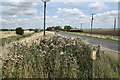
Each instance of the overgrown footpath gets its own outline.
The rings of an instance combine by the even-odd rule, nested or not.
[[[34,33],[30,33],[28,34],[20,35],[12,36],[5,38],[1,38],[0,41],[0,46],[4,46],[4,45],[9,43],[15,41],[28,37],[32,36]]]
[[[46,37],[38,39],[34,42],[33,42],[31,46],[20,44],[22,43],[17,42],[13,43],[9,49],[10,51],[6,58],[3,58],[2,77],[5,78],[117,78],[118,76],[118,72],[117,74],[118,68],[118,63],[117,59],[111,59],[114,57],[108,55],[99,49],[99,47],[93,47],[88,44],[86,44],[82,41],[78,39],[70,39],[62,37],[54,36],[52,37]],[[97,57],[94,61],[92,57],[91,59],[91,54],[93,51],[94,50],[95,50],[97,54]]]

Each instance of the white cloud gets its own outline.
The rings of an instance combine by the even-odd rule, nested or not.
[[[96,2],[96,0],[50,0],[50,2]],[[40,0],[0,0],[2,2],[43,2]],[[119,0],[99,0],[99,2],[119,2]]]
[[[80,2],[64,2],[65,5],[76,6],[78,6],[82,3]]]
[[[108,11],[103,13],[99,13],[94,15],[94,23],[96,27],[98,24],[99,27],[104,26],[104,28],[112,28],[113,26],[114,18],[117,18],[118,16],[118,10],[114,10],[112,11]],[[106,26],[105,27],[105,25],[106,25]]]
[[[114,17],[118,16],[118,12],[120,12],[119,10],[114,10],[112,11],[108,11],[103,13],[99,13],[94,16],[97,17],[103,17],[101,16],[105,17],[114,16]]]
[[[5,2],[43,2],[40,0],[0,0],[0,1]],[[50,0],[50,2],[81,2],[85,0],[68,0],[70,1],[64,0]]]
[[[61,9],[63,8],[58,8],[57,11],[57,13],[61,14],[72,15],[83,15],[83,12],[76,8],[71,9],[65,8]]]
[[[52,17],[54,18],[58,18],[58,16],[56,15],[54,16]]]
[[[20,14],[27,15],[36,15],[38,11],[36,10],[38,9],[32,8],[31,9],[27,9],[22,11],[19,11]]]
[[[113,15],[118,15],[118,10],[114,10],[114,11],[107,12],[106,14]]]
[[[30,3],[23,2],[19,3],[20,2],[3,2],[2,8],[1,6],[0,9],[1,7],[0,13],[10,15],[32,15],[37,14],[37,8],[36,10],[37,3],[32,3],[28,2]]]
[[[6,2],[8,3],[4,3],[4,5],[0,7],[1,10],[0,11],[2,14],[8,14],[4,16],[5,15],[1,16],[4,18],[0,21],[2,21],[3,26],[5,26],[9,28],[9,27],[13,28],[12,27],[20,26],[28,28],[39,28],[39,27],[43,28],[43,13],[41,12],[38,13],[38,10],[40,10],[36,7],[38,3],[30,3],[26,2],[28,3],[22,2],[22,3]],[[91,15],[85,15],[80,9],[76,8],[58,8],[56,12],[57,13],[59,14],[54,14],[54,16],[47,16],[46,23],[46,27],[49,26],[58,25],[62,26],[67,25],[71,25],[72,27],[76,26],[76,27],[80,26],[81,21],[82,22],[84,23],[83,26],[89,28],[91,19]],[[108,11],[103,13],[99,13],[94,15],[94,28],[95,26],[95,25],[98,26],[95,24],[102,25],[97,27],[106,26],[107,24],[112,25],[113,23],[114,17],[118,15],[118,11],[116,10],[113,11]],[[77,5],[77,3],[71,2],[70,1],[71,5],[73,3]],[[70,16],[71,15],[76,15],[74,16]],[[46,14],[49,15],[49,14],[50,13]],[[26,16],[24,15],[28,15],[28,16]],[[29,16],[29,15],[33,15],[31,16]],[[99,8],[94,8],[97,9]],[[108,28],[110,27],[109,25]],[[68,16],[66,16],[67,14]]]
[[[91,3],[87,6],[90,8],[100,10],[107,8],[107,6],[102,2],[95,2]]]

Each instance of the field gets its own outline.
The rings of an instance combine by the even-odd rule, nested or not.
[[[43,33],[41,32],[42,33],[37,33],[32,35],[31,37],[23,38],[22,40],[14,41],[8,44],[3,46],[2,53],[2,58],[0,58],[1,59],[3,64],[2,69],[2,78],[118,78],[118,66],[120,66],[118,63],[118,54],[114,52],[112,52],[106,49],[101,48],[98,46],[92,46],[78,39],[75,39],[60,37],[56,35],[52,32],[47,32],[46,37],[42,37]],[[96,53],[96,58],[93,57],[92,54],[94,50]]]
[[[15,31],[0,31],[0,40],[2,38],[6,38],[12,36],[17,36]],[[24,31],[25,34],[34,33],[34,31]]]
[[[91,37],[95,38],[99,38],[108,40],[112,40],[115,41],[120,42],[120,37],[119,30],[116,30],[115,32],[111,29],[104,29],[106,30],[98,29],[93,29],[92,32],[92,36],[91,34],[91,30],[87,29],[84,29],[82,34],[82,32],[70,32],[68,33],[77,34],[83,36]]]
[[[9,43],[13,41],[19,40],[26,37],[30,37],[33,33],[34,35],[34,31],[24,31],[24,35],[20,36],[22,35],[17,35],[15,31],[0,31],[1,35],[0,33],[0,46],[4,46],[4,45]]]
[[[116,36],[120,36],[120,32],[119,34],[120,30],[120,29],[115,30],[115,31],[112,29],[93,29],[92,32],[92,34],[98,34],[105,35]],[[87,29],[82,30],[86,33],[91,33],[91,30]]]

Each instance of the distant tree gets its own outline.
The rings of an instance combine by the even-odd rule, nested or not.
[[[64,30],[66,31],[68,31],[73,27],[69,26],[64,26]]]
[[[39,29],[34,29],[34,32],[37,33],[39,32]]]
[[[16,34],[21,35],[25,34],[24,33],[24,31],[21,27],[17,27],[19,28],[16,28]]]
[[[55,26],[55,28],[54,26],[55,30],[62,30],[61,26]]]
[[[48,28],[45,30],[50,31],[52,30],[52,27],[46,27]]]
[[[27,29],[30,31],[34,31],[34,29]]]
[[[15,31],[15,29],[10,29],[10,31]]]
[[[9,31],[9,29],[0,29],[2,31]]]
[[[58,30],[62,30],[61,26],[51,26],[53,27],[49,27],[45,30],[49,31]]]

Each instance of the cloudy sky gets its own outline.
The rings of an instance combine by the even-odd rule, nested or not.
[[[80,23],[83,23],[83,28],[90,28],[90,26],[91,14],[94,13],[94,23],[93,27],[96,28],[113,28],[114,17],[115,18],[119,17],[118,16],[118,2],[114,2],[118,0],[112,0],[108,2],[95,2],[92,0],[91,1],[93,2],[87,2],[87,0],[78,0],[78,2],[74,2],[71,0],[69,2],[65,1],[64,2],[59,0],[57,0],[58,2],[54,1],[56,0],[51,0],[51,2],[48,2],[47,5],[47,16],[46,25],[47,27],[52,26],[61,25],[59,26],[71,25],[72,27],[76,27],[80,28]],[[24,0],[7,0],[5,1],[3,0],[1,4],[0,2],[0,23],[3,25],[0,25],[0,28],[15,28],[19,26],[23,27],[24,28],[38,28],[42,29],[43,27],[43,3],[39,0],[35,0],[35,2],[29,0],[29,2],[27,2]]]

